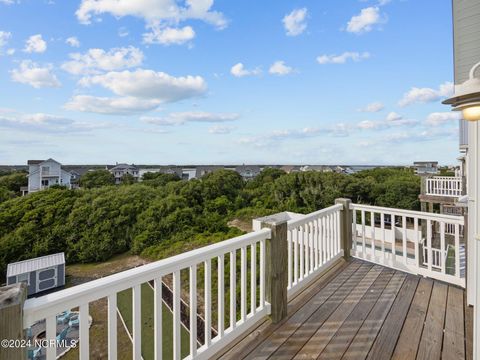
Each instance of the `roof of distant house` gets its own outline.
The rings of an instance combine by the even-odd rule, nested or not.
[[[29,165],[37,165],[47,161],[52,161],[57,163],[60,164],[59,162],[51,158],[44,160],[28,160],[27,163]]]
[[[111,170],[118,170],[133,169],[138,170],[138,169],[135,165],[123,164],[117,164],[117,165],[110,169]]]
[[[65,258],[63,252],[54,254],[35,258],[8,264],[7,269],[7,277],[14,276],[42,269],[59,265],[65,263]]]

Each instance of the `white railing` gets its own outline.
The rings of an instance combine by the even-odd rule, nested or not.
[[[173,359],[181,359],[181,306],[182,282],[181,271],[188,272],[188,292],[184,289],[187,294],[190,314],[189,339],[190,354],[186,358],[207,359],[224,347],[269,313],[270,305],[265,301],[266,242],[271,236],[271,229],[261,230],[119,273],[40,297],[27,300],[24,306],[24,327],[28,328],[38,321],[46,319],[46,339],[54,341],[57,334],[57,315],[64,311],[79,308],[79,355],[81,360],[89,358],[89,304],[103,298],[108,298],[108,359],[117,359],[117,293],[127,289],[132,289],[132,342],[134,359],[141,359],[142,328],[141,313],[141,287],[143,283],[154,282],[154,308],[152,309],[154,321],[154,352],[156,360],[162,359],[162,278],[171,277],[173,286]],[[203,289],[205,334],[203,344],[198,345],[197,338],[197,293]],[[204,288],[197,286],[197,273],[199,266],[204,267]],[[56,350],[54,346],[44,349],[47,360],[56,359]],[[216,313],[218,321],[216,328],[218,336],[211,338],[213,314]],[[229,305],[225,304],[225,280],[229,274]],[[239,252],[240,278],[239,294],[237,294],[237,256]],[[212,278],[217,280],[217,295],[212,290]],[[215,310],[212,306],[212,296],[217,296],[217,305]],[[229,311],[229,321],[226,327],[227,306]],[[250,277],[250,297],[247,285],[248,277]],[[225,260],[229,260],[229,270],[225,265]],[[217,264],[217,269],[212,268],[212,262]],[[240,305],[237,309],[238,297]]]
[[[464,225],[464,217],[421,212],[356,204],[352,204],[351,208],[353,212],[352,243],[351,255],[355,257],[404,271],[437,279],[465,287],[465,278],[460,266],[460,227]],[[434,248],[445,249],[450,245],[454,248],[453,270],[447,271],[447,260],[445,252],[440,251],[440,261],[434,261]],[[423,252],[419,250],[425,237],[426,261],[426,266],[423,265]],[[454,228],[453,235],[447,235],[446,228],[450,223]],[[440,269],[436,269],[435,264],[439,264]]]
[[[462,194],[462,177],[435,177],[431,178],[426,178],[426,195],[440,196],[451,197],[460,197]]]
[[[447,252],[447,250],[444,251],[445,255],[443,257],[442,254],[442,249],[433,248],[431,249],[432,259],[432,268],[438,269],[442,270],[442,258],[446,258]],[[423,250],[423,264],[424,266],[428,266],[428,256],[429,250],[427,246],[425,244],[425,239],[422,239],[422,242],[421,242]]]
[[[339,204],[311,213],[302,218],[288,221],[288,231],[287,235],[288,247],[288,293],[289,297],[293,296],[310,283],[310,281],[327,268],[338,259],[343,256],[343,250],[340,241],[341,237],[340,218],[343,205]]]

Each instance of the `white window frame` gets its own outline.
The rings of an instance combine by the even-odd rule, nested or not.
[[[17,283],[24,282],[26,282],[28,287],[30,284],[30,273],[22,273],[24,274],[20,274],[16,276]],[[25,277],[25,279],[21,279],[21,277]]]

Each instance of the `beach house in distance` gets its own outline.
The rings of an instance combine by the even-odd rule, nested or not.
[[[64,186],[70,189],[72,187],[71,182],[72,174],[68,171],[62,168],[62,164],[51,158],[44,160],[28,160],[27,164],[29,169],[28,180],[28,187],[21,187],[22,195],[46,189],[54,185]]]

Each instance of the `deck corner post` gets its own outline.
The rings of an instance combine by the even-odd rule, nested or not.
[[[335,204],[339,204],[343,205],[341,212],[341,240],[342,248],[344,252],[344,259],[347,260],[350,258],[350,252],[352,248],[352,235],[353,213],[350,207],[352,202],[351,199],[345,198],[339,198],[335,200]]]
[[[23,327],[23,307],[26,297],[27,292],[26,285],[22,283],[0,287],[0,341],[11,340],[21,340],[25,338],[25,333]],[[3,346],[3,342],[0,348],[0,359],[23,360],[27,360],[27,348],[19,346]]]
[[[288,301],[287,294],[288,278],[287,274],[288,260],[288,252],[287,233],[288,229],[286,220],[280,221],[268,221],[262,222],[262,228],[271,228],[271,238],[266,243],[266,260],[265,283],[266,299],[271,305],[271,319],[273,323],[278,323],[287,317],[287,305]]]

